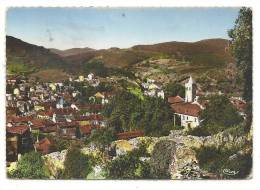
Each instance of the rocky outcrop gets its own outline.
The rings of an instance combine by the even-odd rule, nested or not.
[[[202,137],[193,136],[189,135],[180,135],[180,132],[171,131],[171,133],[168,137],[173,140],[178,144],[183,144],[188,147],[198,149],[202,147],[211,147],[209,146],[220,148],[218,147],[225,148],[231,148],[235,147],[239,148],[244,146],[249,141],[249,137],[247,135],[241,136],[234,136],[230,134],[225,132],[225,131],[212,136]]]
[[[199,149],[203,147],[208,147],[225,148],[230,149],[234,148],[241,149],[237,154],[231,156],[230,159],[234,159],[238,156],[244,154],[249,151],[250,151],[250,147],[246,149],[242,149],[245,145],[249,143],[250,139],[252,140],[249,135],[237,136],[233,136],[232,134],[225,132],[225,131],[212,136],[202,137],[180,134],[180,131],[171,131],[169,138],[176,143],[176,151],[174,161],[170,166],[172,179],[190,179],[213,178],[217,177],[200,169],[198,165],[198,161],[196,155],[195,149]]]

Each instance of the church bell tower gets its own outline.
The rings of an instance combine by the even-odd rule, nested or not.
[[[191,76],[190,76],[189,80],[186,84],[185,82],[185,102],[193,102],[195,98],[196,94],[196,86]]]

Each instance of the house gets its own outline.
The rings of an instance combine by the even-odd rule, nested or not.
[[[38,142],[37,141],[34,145],[35,150],[42,153],[43,155],[51,153],[53,151],[51,147],[51,146],[55,144],[55,142],[53,140],[49,139],[46,137],[44,138]]]
[[[161,89],[162,88],[154,83],[155,81],[151,79],[147,79],[147,81],[148,82],[144,83],[141,84],[144,89],[144,95],[152,97],[159,97],[163,99],[164,99],[164,91]]]
[[[188,129],[189,128],[193,128],[199,126],[200,122],[199,118],[199,114],[201,110],[201,108],[199,105],[190,103],[188,102],[183,102],[185,103],[172,104],[171,107],[175,114],[176,115],[180,116],[181,122],[181,126],[182,126]]]
[[[63,97],[59,97],[57,102],[56,105],[57,110],[58,109],[62,109],[64,106],[64,101]]]
[[[89,73],[87,77],[87,80],[90,81],[94,79],[94,74],[93,73]]]
[[[94,98],[99,98],[103,99],[104,97],[104,95],[99,92],[97,92],[94,96],[96,97]]]
[[[174,126],[176,123],[176,116],[180,118],[180,124],[187,130],[194,128],[199,126],[201,121],[200,120],[199,116],[200,112],[205,108],[198,102],[198,96],[196,96],[196,85],[191,76],[190,77],[187,83],[185,83],[185,99],[179,96],[172,97],[168,97],[168,101],[171,105],[171,107],[174,113]]]
[[[13,91],[13,94],[17,96],[21,95],[20,94],[20,90],[17,88],[16,87]]]
[[[92,128],[92,126],[90,125],[81,125],[80,127],[79,125],[80,135],[81,138],[86,138],[87,137],[91,134]]]
[[[68,139],[73,139],[80,138],[80,136],[79,125],[75,122],[66,122],[62,123],[59,123],[57,126],[57,130],[56,134],[60,137]]]
[[[80,81],[78,82],[83,82],[85,78],[84,77],[83,75],[80,75],[78,79]]]
[[[231,96],[230,101],[232,104],[236,109],[241,116],[245,119],[246,119],[246,113],[245,115],[247,105],[246,103],[242,98],[238,97],[232,97]]]
[[[45,127],[41,128],[40,127],[40,131],[44,134],[46,134],[56,136],[57,129],[57,125],[53,124],[46,124]]]
[[[33,147],[32,143],[31,132],[29,127],[24,125],[20,125],[22,126],[7,127],[6,130],[6,157],[7,161],[16,161],[18,158],[18,154],[23,154],[30,151]]]

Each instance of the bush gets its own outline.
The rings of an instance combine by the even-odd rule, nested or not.
[[[107,172],[107,177],[113,179],[147,179],[151,178],[151,173],[150,164],[147,162],[139,160],[141,156],[145,156],[147,155],[146,150],[145,152],[143,148],[139,149],[135,149],[131,152],[129,152],[125,155],[122,155],[117,158],[113,160],[108,164],[106,168]]]
[[[55,142],[49,146],[49,151],[52,152],[57,152],[57,151],[61,152],[61,151],[69,148],[70,144],[71,143],[67,140],[66,140],[59,138],[49,138],[51,139]]]
[[[77,145],[70,145],[72,146],[68,149],[64,163],[64,178],[67,179],[84,179],[91,171],[92,167],[91,163],[91,159],[86,155],[84,155],[81,151],[79,146]]]
[[[199,161],[199,164],[202,169],[206,170],[215,174],[220,178],[228,179],[239,178],[244,178],[250,173],[252,165],[252,159],[251,152],[247,153],[243,155],[237,155],[237,157],[233,159],[230,159],[230,156],[236,154],[237,150],[220,149],[213,147],[203,147],[203,148],[196,150],[197,157]],[[227,170],[235,172],[234,174],[228,174],[224,171]]]
[[[162,179],[169,179],[170,177],[169,167],[173,158],[175,151],[175,144],[173,141],[167,140],[162,140],[155,144],[154,149],[152,153],[151,160],[151,165],[152,173],[155,178]]]
[[[210,134],[215,134],[233,126],[237,125],[242,121],[242,117],[240,116],[227,97],[223,95],[215,95],[210,98],[210,101],[205,110],[203,110],[200,116],[203,121],[202,124],[202,128]]]
[[[188,135],[197,136],[210,136],[211,135],[206,129],[206,127],[198,127],[194,128],[188,131],[187,133]]]
[[[170,83],[166,85],[164,89],[165,93],[165,94],[167,97],[172,96],[176,96],[178,95],[182,97],[185,97],[185,87],[178,83]]]
[[[187,132],[188,135],[199,136],[208,136],[213,135],[221,131],[223,131],[223,134],[229,134],[235,137],[242,136],[246,134],[247,132],[247,128],[243,125],[239,125],[231,127],[226,129],[226,128],[222,126],[212,125],[208,125],[206,126],[197,127],[193,129],[192,129]]]
[[[110,145],[116,138],[114,129],[113,129],[110,127],[106,127],[104,128],[96,129],[92,131],[90,136],[87,140],[87,143],[93,143],[97,146],[102,150],[104,151],[104,149]]]
[[[42,158],[40,153],[36,152],[30,152],[28,153],[27,153],[22,156],[21,157],[17,164],[17,170],[16,170],[12,173],[7,175],[11,178],[26,179],[44,179],[48,178],[47,173],[47,169],[45,166],[43,158]]]

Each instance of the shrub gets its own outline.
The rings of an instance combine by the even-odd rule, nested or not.
[[[203,119],[203,125],[206,126],[210,126],[210,125],[215,127],[216,125],[221,127],[226,128],[239,124],[242,120],[241,116],[238,113],[229,100],[227,96],[223,95],[216,95],[211,97],[209,103],[206,107],[206,109],[202,111],[201,115],[201,119]]]
[[[198,158],[200,167],[203,169],[216,174],[219,178],[229,179],[236,178],[244,178],[250,173],[252,165],[252,159],[251,152],[247,153],[243,155],[237,155],[235,159],[230,159],[230,155],[231,156],[237,153],[236,149],[231,150],[225,149],[220,149],[213,147],[203,147],[203,148],[196,150],[197,158]],[[225,170],[233,171],[234,173],[235,174],[230,173],[230,174],[226,173]]]
[[[227,96],[221,95],[215,95],[210,98],[210,101],[205,110],[204,109],[200,115],[201,119],[203,120],[201,129],[195,129],[192,133],[202,136],[206,134],[210,134],[211,135],[223,131],[228,128],[232,127],[239,124],[242,120],[242,118],[238,113],[229,100]]]
[[[146,151],[144,151],[142,147],[141,149],[136,149],[131,152],[128,152],[126,155],[122,155],[113,160],[108,164],[106,168],[107,172],[107,177],[113,179],[147,179],[151,178],[151,172],[150,165],[148,162],[139,160],[141,159],[139,158],[146,155]]]
[[[115,132],[111,127],[106,127],[104,128],[96,129],[92,131],[90,136],[87,140],[87,143],[93,143],[97,146],[102,150],[103,150],[107,147],[116,139]]]
[[[165,93],[165,94],[167,97],[172,96],[176,96],[178,95],[182,97],[185,97],[185,87],[178,83],[170,83],[166,85],[164,89]]]
[[[210,134],[206,129],[205,127],[198,127],[194,128],[188,131],[187,133],[188,135],[197,136],[210,136]]]
[[[17,164],[17,169],[12,173],[7,175],[11,178],[26,179],[44,179],[48,178],[47,174],[47,170],[45,166],[43,158],[42,158],[40,153],[36,152],[31,152],[27,153],[22,156],[21,157]]]
[[[81,179],[86,178],[87,174],[91,172],[92,167],[91,164],[91,160],[88,156],[83,154],[81,151],[79,146],[77,145],[70,145],[72,146],[68,149],[64,163],[64,178],[67,179]]]

